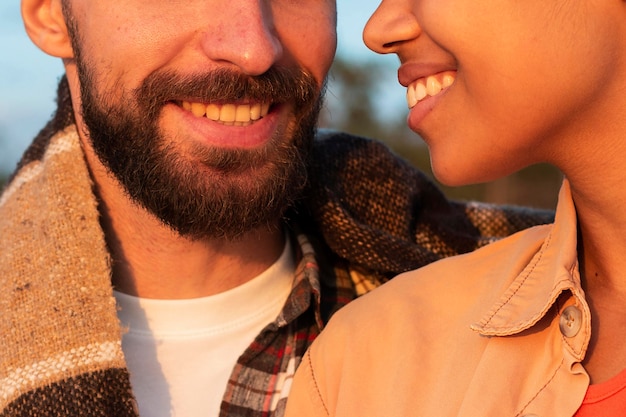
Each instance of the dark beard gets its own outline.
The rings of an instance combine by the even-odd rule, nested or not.
[[[203,76],[183,77],[170,73],[154,73],[144,80],[140,88],[116,101],[122,105],[115,105],[107,94],[98,94],[93,77],[86,62],[76,53],[78,73],[81,86],[82,113],[93,148],[103,164],[119,181],[129,197],[181,235],[193,239],[235,239],[247,232],[258,228],[275,226],[289,206],[297,199],[307,180],[306,170],[308,154],[313,139],[322,96],[313,77],[306,72],[275,68],[258,77],[251,77],[228,71],[220,71]],[[184,152],[171,146],[158,130],[158,119],[163,106],[174,97],[192,97],[199,102],[239,101],[243,98],[265,102],[290,103],[294,108],[293,123],[286,129],[288,137],[273,137],[263,148],[253,150],[193,147]]]

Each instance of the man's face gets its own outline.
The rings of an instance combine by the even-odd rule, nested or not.
[[[275,224],[304,185],[306,152],[312,139],[325,78],[335,52],[335,5],[330,0],[216,0],[160,1],[130,0],[122,4],[92,0],[66,1],[64,12],[71,33],[80,90],[81,110],[77,116],[78,123],[84,122],[87,145],[92,147],[102,163],[117,179],[130,197],[180,233],[191,238],[234,238],[254,228]]]

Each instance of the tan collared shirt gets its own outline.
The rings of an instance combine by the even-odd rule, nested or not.
[[[560,195],[555,224],[531,228],[471,253],[443,260],[402,275],[352,303],[337,314],[308,351],[297,373],[287,407],[287,417],[328,416],[392,416],[465,416],[470,417],[544,416],[548,417],[572,416],[581,404],[589,383],[588,376],[580,363],[584,357],[590,338],[590,313],[581,288],[576,249],[576,215],[568,184],[565,180]]]

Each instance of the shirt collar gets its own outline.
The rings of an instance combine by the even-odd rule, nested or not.
[[[559,196],[555,221],[546,237],[537,241],[536,251],[522,267],[521,271],[512,280],[510,285],[482,319],[471,327],[484,336],[504,336],[516,334],[533,326],[550,310],[558,298],[564,291],[569,290],[574,297],[574,303],[580,306],[588,324],[590,320],[589,310],[585,302],[578,269],[577,250],[577,222],[576,213],[568,181],[564,180]]]
[[[282,327],[293,321],[311,307],[311,302],[314,302],[315,319],[320,329],[324,326],[320,311],[321,299],[319,266],[314,248],[305,234],[295,231],[294,241],[298,244],[294,245],[297,259],[297,264],[294,279],[293,288],[282,311],[275,321],[274,325],[278,327]]]

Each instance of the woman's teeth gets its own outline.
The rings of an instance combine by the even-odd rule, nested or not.
[[[425,98],[429,96],[431,97],[436,95],[454,83],[455,77],[453,71],[421,78],[410,84],[407,88],[407,94],[406,96],[409,109],[413,107],[418,103]]]
[[[267,115],[271,104],[267,103],[241,104],[207,104],[195,102],[182,101],[182,107],[189,111],[197,117],[205,117],[211,120],[228,125],[241,126],[245,126]]]

